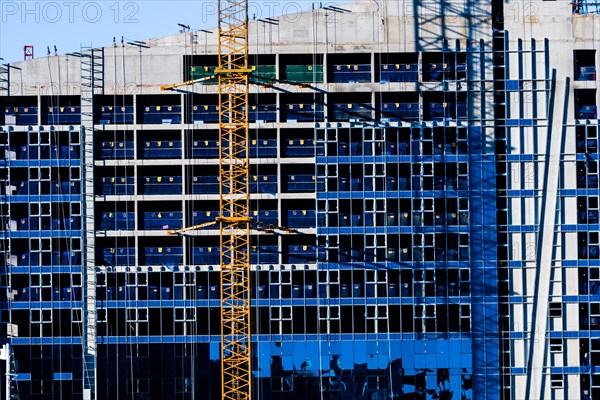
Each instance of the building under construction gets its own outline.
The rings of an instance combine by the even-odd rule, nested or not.
[[[316,4],[302,13],[257,18],[249,22],[250,91],[247,108],[251,232],[250,273],[252,395],[253,399],[600,399],[600,247],[597,88],[598,3],[555,1],[430,1],[374,0],[342,5]],[[79,52],[2,65],[0,72],[0,217],[0,293],[3,393],[14,399],[221,399],[221,294],[228,289],[220,276],[221,232],[213,223],[220,214],[219,135],[218,57],[217,30],[183,31],[176,35],[142,41],[118,40],[104,47],[82,47]],[[174,236],[166,233],[199,225]]]

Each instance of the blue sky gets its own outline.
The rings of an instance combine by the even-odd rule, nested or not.
[[[35,58],[46,56],[48,45],[53,55],[55,45],[59,54],[78,51],[81,45],[103,46],[112,44],[113,36],[119,41],[122,36],[129,40],[140,40],[172,34],[179,31],[178,23],[188,25],[193,29],[210,28],[216,26],[217,0],[189,0],[185,1],[171,0],[155,0],[133,1],[109,0],[84,1],[72,0],[42,1],[0,0],[0,57],[4,58],[3,63],[23,60],[23,46],[33,45]],[[312,2],[308,0],[286,1],[264,0],[254,1],[250,0],[250,19],[254,14],[258,18],[262,18],[311,9]]]

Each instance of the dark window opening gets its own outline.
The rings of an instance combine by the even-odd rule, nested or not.
[[[595,54],[595,50],[574,50],[574,77],[576,81],[591,81],[596,80]]]
[[[575,119],[597,119],[596,93],[596,89],[575,89]]]

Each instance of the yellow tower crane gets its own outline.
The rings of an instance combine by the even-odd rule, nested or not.
[[[214,72],[218,80],[219,114],[219,140],[220,212],[215,221],[173,231],[166,232],[171,235],[219,224],[220,234],[221,318],[221,354],[222,398],[226,400],[250,400],[252,395],[250,300],[250,230],[252,221],[249,198],[248,103],[249,77],[252,71],[248,62],[248,0],[220,0],[218,12],[218,65]],[[199,79],[176,84],[161,86],[161,90],[170,90],[205,80]],[[267,231],[279,228],[267,225]]]
[[[220,187],[220,212],[215,221],[177,230],[166,232],[171,235],[219,224],[220,234],[221,316],[221,356],[222,396],[224,400],[251,400],[251,341],[250,318],[250,225],[253,221],[250,212],[249,192],[248,107],[249,76],[252,71],[248,64],[248,0],[220,0],[218,12],[218,65],[214,72],[218,80],[219,114],[219,161]],[[200,79],[172,85],[161,86],[161,90],[168,90],[205,80]]]
[[[251,71],[248,64],[248,0],[224,0],[218,2],[218,45],[219,61],[214,74],[218,77],[220,158],[220,214],[217,220],[220,227],[221,319],[221,357],[222,395],[224,400],[249,400],[252,396],[250,301],[250,227],[251,219],[249,198],[248,103],[249,75]]]

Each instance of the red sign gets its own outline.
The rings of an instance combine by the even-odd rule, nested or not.
[[[34,58],[34,50],[33,46],[29,45],[25,45],[27,46],[24,46],[24,60],[29,60]]]

